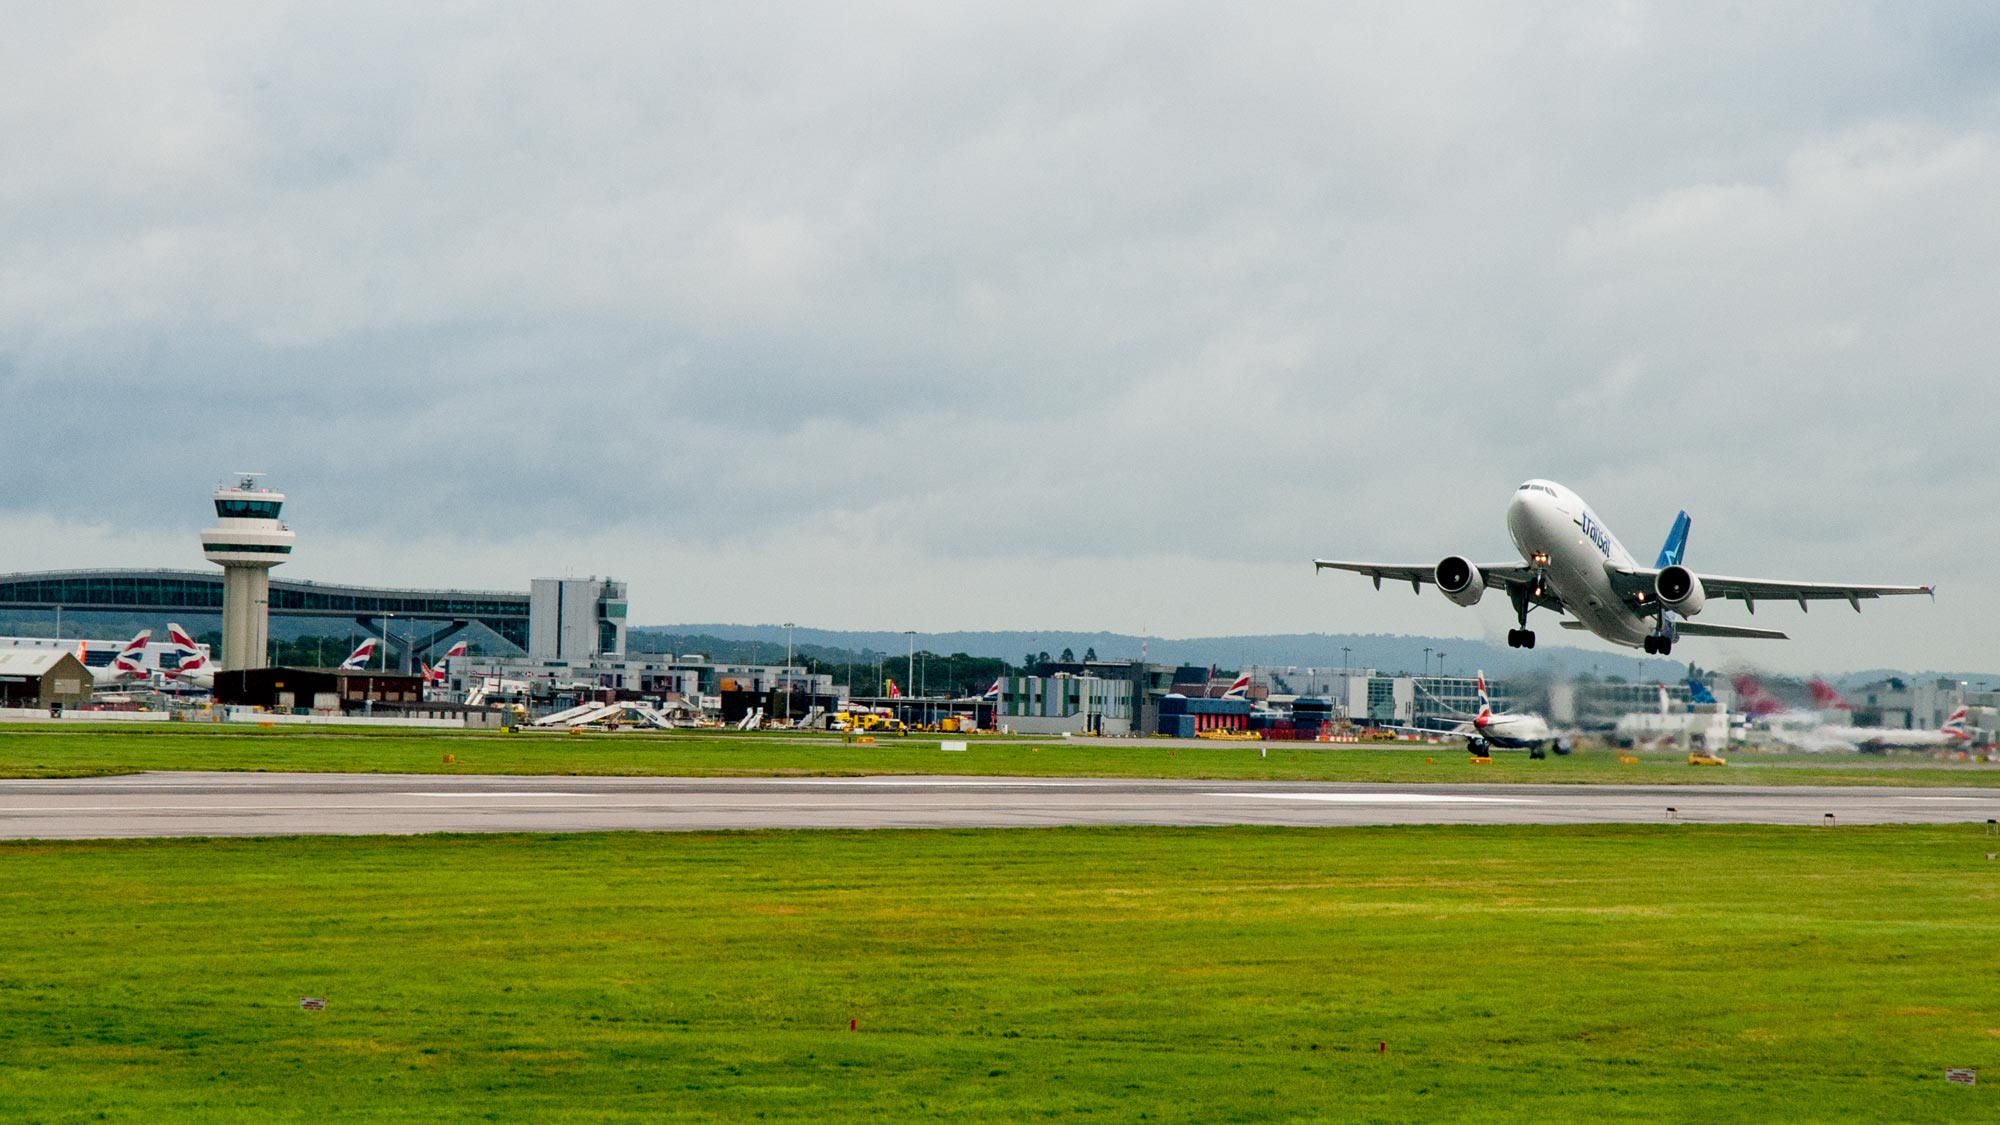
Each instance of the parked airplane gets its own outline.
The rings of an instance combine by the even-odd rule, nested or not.
[[[113,662],[101,668],[89,668],[95,687],[110,687],[144,674],[142,662],[151,630],[146,628],[121,647]],[[80,643],[76,659],[87,664],[87,641]]]
[[[1544,749],[1552,743],[1557,754],[1568,754],[1571,749],[1570,739],[1556,735],[1543,717],[1528,713],[1494,712],[1482,669],[1476,677],[1478,710],[1472,719],[1448,731],[1422,730],[1422,734],[1464,738],[1471,753],[1482,756],[1491,748],[1528,749],[1532,757],[1542,758]],[[1414,731],[1418,728],[1390,728]]]
[[[465,656],[469,647],[466,641],[461,640],[453,644],[440,660],[439,664],[434,667],[425,662],[420,662],[424,683],[431,685],[443,684],[446,680],[448,674],[447,665],[450,660]]]
[[[1805,732],[1776,726],[1771,733],[1780,740],[1807,750],[1825,750],[1874,751],[1965,745],[1971,741],[1971,733],[1968,729],[1969,710],[1962,705],[1954,710],[1941,727],[1929,730],[1917,729],[1843,726],[1835,724],[1823,724]]]
[[[1703,609],[1707,597],[1740,599],[1754,613],[1757,601],[1795,600],[1804,611],[1811,600],[1845,600],[1858,611],[1861,599],[1902,594],[1934,594],[1933,587],[1791,582],[1698,574],[1682,564],[1691,518],[1681,511],[1653,567],[1641,567],[1578,494],[1553,481],[1535,479],[1519,486],[1506,512],[1506,523],[1522,561],[1478,565],[1454,554],[1432,565],[1315,560],[1315,568],[1347,570],[1371,576],[1378,590],[1384,578],[1409,582],[1418,593],[1425,582],[1434,583],[1457,606],[1474,606],[1489,588],[1502,589],[1512,602],[1520,627],[1509,631],[1509,647],[1534,648],[1536,634],[1526,627],[1530,609],[1537,606],[1573,616],[1560,623],[1563,628],[1585,630],[1609,642],[1667,656],[1680,636],[1786,639],[1781,631],[1687,621]]]
[[[1545,719],[1537,715],[1525,713],[1494,713],[1482,669],[1476,676],[1479,710],[1472,722],[1477,733],[1489,745],[1504,748],[1522,748],[1538,751],[1551,741],[1558,741],[1558,753],[1568,753],[1568,745],[1556,739]]]
[[[1812,695],[1816,709],[1827,710],[1852,711],[1852,705],[1835,689],[1820,678],[1809,681],[1807,686]]]
[[[1220,698],[1227,699],[1247,699],[1251,683],[1251,678],[1247,673],[1238,676]]]
[[[338,666],[339,670],[350,671],[364,670],[373,655],[378,643],[376,638],[371,637],[362,641],[346,660]]]
[[[169,641],[176,647],[179,664],[175,669],[163,673],[171,680],[199,690],[213,691],[216,669],[211,659],[177,623],[170,622],[168,626]]]

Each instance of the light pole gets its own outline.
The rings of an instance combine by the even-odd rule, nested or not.
[[[1351,651],[1350,646],[1342,646],[1343,660],[1343,671],[1348,670],[1351,666],[1349,655]]]
[[[908,667],[906,671],[906,682],[910,688],[914,688],[915,684],[914,667],[914,630],[904,630],[905,635],[908,640]]]
[[[1446,677],[1445,662],[1445,654],[1441,649],[1438,653],[1438,674],[1440,678]]]
[[[389,636],[390,622],[393,617],[393,613],[385,613],[383,618],[382,635],[382,644],[383,648],[382,659],[382,667],[384,672],[388,672],[389,646]]]
[[[1423,651],[1424,653],[1424,664],[1423,675],[1427,678],[1430,674],[1430,658],[1433,650],[1430,646],[1426,646]]]
[[[784,713],[784,719],[789,723],[789,704],[791,696],[791,672],[793,660],[793,631],[796,625],[789,621],[783,624],[787,631],[787,648],[786,671],[784,681],[785,692]]]

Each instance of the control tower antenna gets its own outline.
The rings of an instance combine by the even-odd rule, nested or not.
[[[288,560],[296,535],[280,519],[285,496],[258,484],[259,472],[237,472],[238,484],[218,486],[213,496],[219,526],[200,533],[206,558],[224,568],[222,669],[235,670],[265,667],[268,641],[269,569]]]

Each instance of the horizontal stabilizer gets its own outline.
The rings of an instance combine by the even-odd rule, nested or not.
[[[1738,626],[1722,625],[1677,621],[1673,627],[1679,635],[1755,639],[1787,640],[1788,636],[1783,631]]]

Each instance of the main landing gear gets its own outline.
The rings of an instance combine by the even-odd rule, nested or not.
[[[1661,635],[1649,635],[1644,639],[1642,647],[1646,653],[1650,655],[1667,656],[1671,654],[1673,643],[1673,637]]]
[[[1519,627],[1508,632],[1508,643],[1510,648],[1522,648],[1533,649],[1535,645],[1535,633],[1526,627],[1528,613],[1532,603],[1528,594],[1517,586],[1509,592],[1517,615]],[[1538,573],[1533,586],[1535,596],[1539,596],[1543,588],[1544,581]]]

